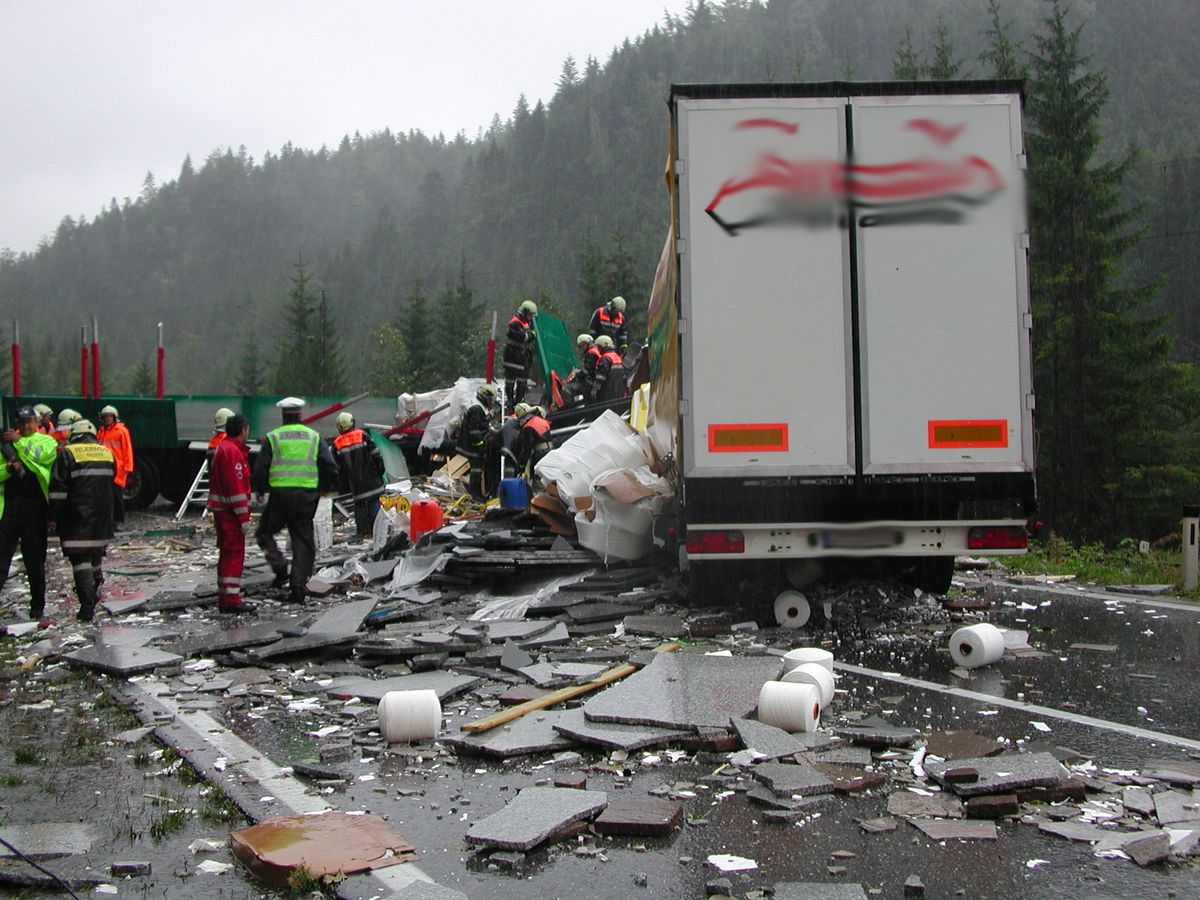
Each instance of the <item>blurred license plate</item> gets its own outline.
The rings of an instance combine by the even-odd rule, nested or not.
[[[832,549],[881,549],[893,547],[899,545],[902,540],[902,534],[898,531],[890,529],[870,529],[866,530],[840,531],[821,531],[821,540],[823,548]]]

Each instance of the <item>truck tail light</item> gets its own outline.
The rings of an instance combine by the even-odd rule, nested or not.
[[[693,531],[689,530],[687,534],[686,548],[689,555],[698,554],[741,553],[745,550],[744,534],[740,531]]]
[[[987,526],[971,528],[968,532],[967,540],[968,548],[972,550],[1005,549],[1026,549],[1028,545],[1028,535],[1023,526]]]

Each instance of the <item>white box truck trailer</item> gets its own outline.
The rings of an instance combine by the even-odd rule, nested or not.
[[[668,358],[677,368],[674,443],[688,566],[706,584],[726,583],[732,561],[756,577],[788,579],[797,587],[828,560],[884,559],[912,569],[920,586],[942,592],[949,587],[955,554],[1021,554],[1036,502],[1021,84],[1010,82],[673,85],[670,96],[676,334]]]

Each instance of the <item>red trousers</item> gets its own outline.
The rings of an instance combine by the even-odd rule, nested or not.
[[[213,512],[218,551],[217,574],[219,605],[223,607],[241,604],[240,592],[245,556],[246,540],[242,530],[242,524],[234,513],[219,510]]]

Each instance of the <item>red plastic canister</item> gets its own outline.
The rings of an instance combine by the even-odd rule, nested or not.
[[[410,510],[410,537],[414,545],[423,534],[441,528],[444,523],[444,515],[441,507],[435,500],[419,500],[412,503]]]

